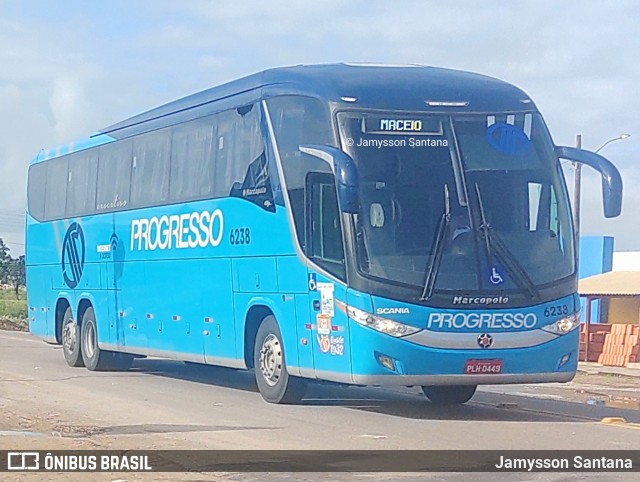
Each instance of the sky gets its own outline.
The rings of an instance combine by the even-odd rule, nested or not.
[[[54,147],[87,136],[108,125],[167,102],[264,69],[284,65],[344,62],[415,63],[478,72],[513,83],[529,94],[543,114],[557,145],[574,145],[576,133],[583,134],[583,147],[594,151],[607,140],[628,133],[632,137],[611,143],[600,151],[620,168],[624,184],[623,215],[614,219],[603,218],[599,175],[589,168],[583,169],[582,206],[582,234],[614,235],[616,251],[640,250],[640,163],[640,98],[637,94],[640,84],[640,3],[632,0],[611,2],[593,1],[418,1],[325,0],[321,2],[245,0],[190,0],[172,1],[0,0],[0,234],[16,257],[24,251],[24,215],[27,163],[42,149]],[[570,163],[565,163],[565,173],[572,192],[573,172]]]

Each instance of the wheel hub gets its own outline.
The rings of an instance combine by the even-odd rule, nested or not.
[[[70,322],[65,325],[63,333],[63,345],[69,352],[73,352],[75,348],[77,342],[76,337],[76,331],[75,326],[73,322]]]
[[[271,386],[275,386],[281,376],[283,363],[282,348],[280,342],[276,336],[270,333],[263,342],[260,352],[260,369],[264,379]]]

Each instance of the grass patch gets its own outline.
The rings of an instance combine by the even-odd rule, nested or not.
[[[21,300],[26,304],[26,291],[22,286],[18,291],[18,296],[16,297],[15,289],[9,288],[0,288],[0,300]]]
[[[28,331],[28,320],[26,294],[23,289],[19,290],[19,299],[16,299],[16,295],[14,289],[0,289],[0,329],[23,331]]]
[[[0,300],[0,317],[13,318],[27,318],[27,311],[26,300]]]

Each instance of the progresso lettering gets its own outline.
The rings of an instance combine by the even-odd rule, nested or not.
[[[219,208],[211,212],[207,211],[186,213],[178,215],[165,215],[158,217],[135,219],[131,221],[131,251],[139,251],[160,249],[162,250],[175,248],[180,249],[212,246],[217,247],[223,239],[224,223],[223,213]]]
[[[537,318],[535,314],[531,313],[430,313],[428,321],[427,328],[470,329],[479,329],[483,330],[494,329],[510,329],[533,328],[537,322]]]

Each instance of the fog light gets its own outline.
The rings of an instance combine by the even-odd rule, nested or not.
[[[386,355],[381,354],[376,352],[375,354],[378,362],[380,365],[389,370],[396,372],[396,365],[394,359]]]
[[[570,353],[563,355],[560,359],[558,365],[558,369],[565,365],[567,363],[568,363],[571,358],[571,353]]]

